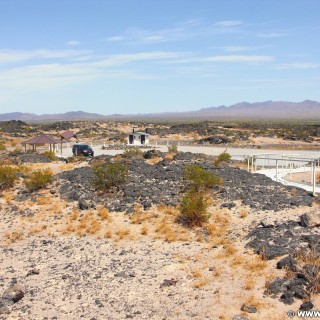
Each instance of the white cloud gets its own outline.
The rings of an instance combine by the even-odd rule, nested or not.
[[[0,64],[13,63],[17,63],[29,60],[36,59],[60,59],[78,57],[91,52],[87,50],[57,50],[37,49],[39,50],[27,51],[4,50],[0,50]]]
[[[319,63],[305,62],[299,62],[295,63],[291,63],[279,65],[275,68],[278,69],[315,69],[320,68],[320,64]]]
[[[149,43],[157,43],[183,40],[200,37],[209,37],[216,34],[236,32],[240,31],[236,28],[244,24],[241,20],[230,20],[222,21],[212,24],[213,23],[208,23],[200,19],[190,19],[176,24],[171,27],[154,30],[135,27],[126,29],[126,30],[118,35],[116,35],[106,38],[106,41],[124,41],[135,44],[140,43],[148,44]]]
[[[220,27],[222,27],[226,28],[238,26],[243,25],[243,22],[239,20],[225,20],[227,21],[222,21],[215,23],[215,26]]]
[[[71,40],[67,42],[66,45],[71,46],[77,46],[81,45],[81,42],[76,40]]]
[[[257,34],[258,37],[265,38],[276,38],[285,36],[285,34],[283,33],[279,33],[273,32],[275,33],[263,33]]]
[[[72,63],[45,63],[12,68],[7,70],[3,70],[0,75],[0,88],[36,89],[47,88],[65,87],[65,86],[78,84],[98,79],[111,79],[115,78],[143,80],[148,80],[158,78],[157,76],[126,68],[122,67],[132,62],[141,62],[151,61],[155,63],[162,61],[174,60],[188,55],[188,53],[154,51],[156,52],[145,52],[130,54],[121,54],[108,56],[94,60]]]
[[[125,39],[123,36],[111,36],[113,37],[109,37],[105,39],[106,41],[115,42],[119,42]]]
[[[262,49],[264,49],[272,46],[270,46],[264,45],[266,46],[225,46],[220,48],[227,52],[235,52],[252,51]]]
[[[271,56],[261,55],[224,55],[220,56],[214,56],[203,58],[202,57],[201,61],[206,62],[244,62],[251,63],[266,62],[270,62],[274,60],[275,59]]]

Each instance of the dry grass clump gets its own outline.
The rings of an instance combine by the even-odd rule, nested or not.
[[[72,212],[72,216],[71,214],[70,219],[74,221],[77,220],[78,220],[79,216],[79,210],[77,209],[73,209]]]
[[[141,233],[140,231],[141,235],[147,235],[149,231],[149,229],[147,225],[145,224],[143,224],[141,228]]]
[[[246,267],[248,271],[254,272],[258,273],[264,270],[267,266],[267,261],[262,259],[260,256],[253,256],[251,259],[246,262]]]
[[[156,226],[155,232],[161,234],[164,238],[165,241],[170,242],[177,241],[178,239],[178,235],[175,231],[172,226],[172,222],[170,225],[168,218],[166,217],[164,217],[160,222],[157,227]]]
[[[294,255],[294,259],[295,258],[299,265],[301,270],[305,270],[303,271],[304,276],[308,279],[309,284],[307,288],[310,295],[315,295],[320,293],[320,274],[319,270],[320,264],[320,256],[317,250],[316,246],[311,248],[298,250]],[[307,267],[306,269],[303,267]]]
[[[162,159],[161,157],[153,157],[155,158],[147,159],[146,161],[148,164],[153,165],[158,163],[163,160]]]
[[[5,232],[4,236],[8,244],[13,243],[17,241],[25,239],[24,238],[24,231],[21,229],[17,230],[12,232],[8,231]]]
[[[37,199],[37,204],[40,205],[45,205],[50,204],[51,199],[50,198],[49,196],[41,195],[43,196],[39,196]]]
[[[215,244],[223,244],[226,240],[226,233],[230,223],[230,218],[228,213],[224,212],[223,213],[220,209],[216,209],[212,216],[210,220],[210,222],[206,227],[211,238],[211,242]]]
[[[110,221],[111,219],[108,209],[104,207],[98,207],[98,216],[99,216],[101,220],[105,221],[106,220]]]
[[[130,235],[130,230],[128,228],[124,228],[118,227],[115,232],[115,233],[118,237],[119,240],[122,240]]]
[[[242,208],[244,207],[240,208],[240,213],[239,211],[240,218],[244,219],[245,218],[247,217],[249,212],[247,208]]]
[[[246,290],[250,291],[254,289],[255,285],[255,280],[253,276],[251,275],[249,276],[245,279],[244,288]]]

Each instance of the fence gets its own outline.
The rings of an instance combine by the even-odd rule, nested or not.
[[[275,180],[283,183],[284,184],[300,186],[301,187],[306,186],[311,186],[311,190],[313,194],[320,191],[317,185],[316,172],[319,171],[320,163],[319,154],[309,155],[310,157],[306,158],[299,154],[291,155],[267,154],[255,154],[247,157],[247,170],[250,172],[256,172],[266,174]],[[304,187],[304,189],[308,190],[308,188]],[[300,177],[297,179],[297,174]]]

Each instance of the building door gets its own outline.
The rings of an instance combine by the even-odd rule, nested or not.
[[[141,144],[145,144],[145,135],[141,135]]]
[[[133,135],[129,135],[129,144],[133,144],[134,140],[134,136]]]

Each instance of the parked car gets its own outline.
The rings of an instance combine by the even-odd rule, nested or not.
[[[91,156],[93,157],[94,156],[94,152],[90,146],[86,144],[74,144],[72,148],[73,155],[76,156],[78,155]]]

